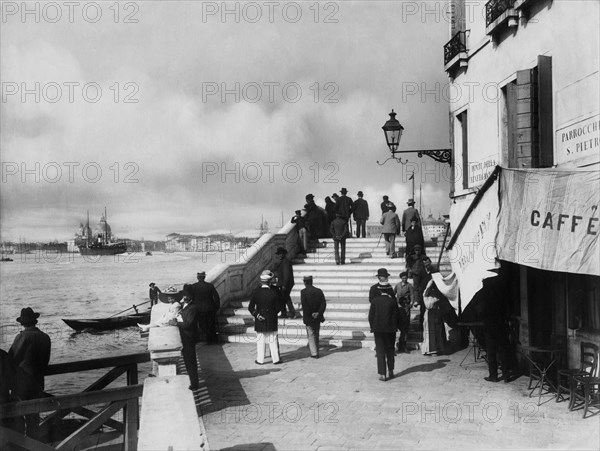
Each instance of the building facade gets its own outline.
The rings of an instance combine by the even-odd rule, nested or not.
[[[466,209],[495,167],[522,169],[551,168],[567,171],[600,171],[599,120],[599,32],[600,2],[581,0],[491,0],[486,3],[466,0],[453,0],[448,4],[452,15],[449,40],[444,47],[445,69],[449,77],[450,124],[453,153],[453,184],[450,195],[458,208]],[[596,275],[544,270],[531,266],[502,261],[508,274],[512,291],[511,312],[519,320],[521,344],[542,346],[557,343],[563,346],[565,363],[575,366],[579,359],[580,341],[600,342],[600,276]]]

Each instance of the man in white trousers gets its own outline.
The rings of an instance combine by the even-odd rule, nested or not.
[[[273,364],[278,364],[282,363],[279,353],[277,314],[280,300],[278,292],[270,287],[269,283],[274,276],[271,271],[265,271],[260,275],[261,286],[254,291],[250,300],[248,310],[255,319],[255,330],[257,334],[257,356],[255,363],[260,365],[264,364],[265,352],[265,346],[268,341]]]

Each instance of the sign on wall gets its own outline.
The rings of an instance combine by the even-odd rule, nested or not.
[[[469,162],[468,175],[468,187],[476,187],[482,185],[493,171],[496,165],[498,164],[496,155],[491,155],[484,158],[479,161],[473,162]]]
[[[600,116],[596,114],[592,116],[584,119],[556,130],[556,162],[559,164],[581,159],[595,159],[597,162],[600,158]]]

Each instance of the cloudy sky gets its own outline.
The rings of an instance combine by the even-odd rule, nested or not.
[[[226,3],[229,13],[224,15],[222,2],[141,2],[80,2],[77,6],[29,3],[32,12],[23,15],[21,2],[3,2],[1,31],[1,236],[1,240],[63,240],[71,238],[89,209],[93,227],[106,205],[113,232],[120,237],[162,239],[168,233],[240,232],[258,228],[262,214],[273,230],[304,204],[304,196],[311,192],[322,205],[324,197],[346,187],[353,199],[361,189],[372,208],[372,220],[378,220],[380,197],[385,194],[402,207],[411,193],[410,172],[415,168],[417,193],[422,183],[423,213],[448,213],[448,166],[411,154],[409,166],[392,162],[378,166],[389,154],[381,128],[393,107],[405,129],[401,146],[405,149],[449,148],[447,103],[441,94],[448,80],[443,69],[443,46],[448,39],[449,23],[443,15],[429,14],[424,20],[418,9],[435,2],[367,1]]]

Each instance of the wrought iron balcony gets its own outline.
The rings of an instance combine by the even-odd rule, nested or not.
[[[491,0],[486,3],[486,27],[488,27],[504,13],[513,8],[515,0]]]
[[[467,52],[466,43],[466,31],[458,31],[444,46],[444,64],[447,65],[454,58],[460,54]]]

